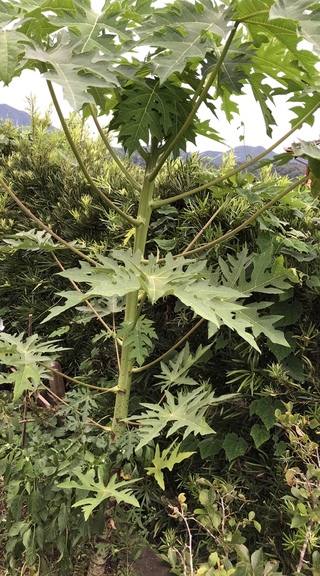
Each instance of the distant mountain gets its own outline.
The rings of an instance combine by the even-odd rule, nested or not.
[[[236,157],[236,161],[240,163],[244,163],[245,161],[250,159],[250,157],[254,157],[260,154],[265,151],[265,148],[261,146],[254,146],[243,145],[235,147],[234,152]],[[200,157],[216,164],[220,164],[224,153],[225,152],[208,150],[200,153]],[[268,158],[272,159],[275,153],[269,153],[263,158]]]
[[[304,173],[305,175],[306,166],[297,162],[294,159],[282,165],[275,164],[273,168],[279,176],[288,176],[293,180],[300,178]],[[242,164],[251,158],[255,157],[265,151],[265,148],[261,146],[246,146],[242,145],[235,148],[234,151],[236,158],[236,164],[238,165]],[[221,165],[222,157],[225,152],[208,150],[199,154],[204,163],[208,163],[217,166]],[[272,152],[264,156],[262,160],[269,159],[273,159],[278,153]],[[250,170],[255,174],[255,166],[253,165]]]
[[[12,107],[6,104],[0,104],[0,120],[4,121],[8,119],[12,120],[12,122],[18,126],[30,126],[30,118],[29,114],[25,112]]]

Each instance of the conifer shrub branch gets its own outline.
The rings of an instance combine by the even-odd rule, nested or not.
[[[216,239],[204,245],[194,249],[182,252],[183,253],[173,256],[177,258],[183,255],[190,255],[199,253],[212,247],[220,244],[224,242],[237,234],[251,224],[262,214],[273,206],[280,200],[288,194],[293,190],[297,188],[306,183],[306,178],[305,176],[278,194],[271,200],[257,211],[240,225],[234,229],[228,232]]]
[[[222,202],[218,208],[208,220],[206,223],[202,228],[194,237],[188,245],[183,251],[181,254],[182,255],[189,253],[192,247],[199,239],[205,231],[212,223],[220,213],[226,206],[228,202],[228,197],[227,197],[224,202]]]
[[[41,220],[34,215],[16,195],[6,183],[0,175],[0,185],[9,195],[14,201],[29,218],[37,224],[40,228],[44,230],[48,233],[60,243],[70,250],[82,259],[83,259],[90,263],[91,265],[96,266],[97,264],[93,259],[88,256],[71,244],[66,241],[58,235],[50,228],[44,224]]]

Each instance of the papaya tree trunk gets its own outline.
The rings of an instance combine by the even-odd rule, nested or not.
[[[118,381],[118,389],[116,396],[113,417],[111,436],[111,441],[116,442],[126,430],[127,426],[126,421],[128,415],[134,358],[132,358],[132,346],[126,343],[129,334],[123,338]],[[144,182],[142,187],[137,218],[139,222],[135,229],[134,253],[140,251],[142,257],[145,251],[148,230],[152,211],[151,204],[154,188],[154,181],[150,181],[148,174],[155,167],[151,157],[147,164]],[[87,576],[100,576],[104,574],[107,561],[110,554],[110,544],[112,540],[112,531],[117,528],[116,518],[114,524],[110,525],[110,519],[108,519],[103,532],[99,538],[97,538],[95,548],[90,560]],[[139,313],[138,302],[139,304],[139,290],[127,295],[126,299],[125,316],[125,321],[129,327],[134,326],[138,319]]]

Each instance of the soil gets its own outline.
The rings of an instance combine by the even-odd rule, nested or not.
[[[158,558],[151,548],[146,547],[142,552],[139,558],[133,563],[132,567],[136,573],[137,576],[168,576],[170,572],[169,566]]]

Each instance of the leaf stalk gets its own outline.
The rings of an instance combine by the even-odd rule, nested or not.
[[[215,67],[213,71],[208,75],[201,91],[189,115],[180,129],[168,147],[162,155],[159,161],[150,176],[151,180],[155,179],[161,168],[184,134],[194,119],[199,108],[204,101],[207,95],[209,90],[220,71],[225,58],[235,35],[239,23],[236,23],[230,33]]]
[[[295,123],[295,125],[283,136],[268,148],[247,162],[225,174],[191,190],[182,193],[172,197],[161,200],[152,201],[152,208],[157,209],[187,197],[189,197],[197,193],[219,184],[251,166],[260,160],[283,142],[299,128],[302,126],[311,115],[315,113],[320,106],[320,98],[319,101],[305,116]]]
[[[107,138],[101,126],[95,113],[94,106],[91,104],[89,104],[89,108],[94,122],[100,136],[103,142],[109,153],[118,166],[132,186],[138,191],[140,191],[142,187],[131,175],[114,151]]]
[[[139,226],[140,222],[135,218],[127,214],[112,202],[99,188],[94,182],[87,170],[77,148],[76,144],[73,140],[66,121],[63,115],[51,81],[47,80],[47,83],[50,94],[66,137],[70,147],[77,161],[80,168],[91,188],[106,204],[126,221],[135,226]]]
[[[14,201],[30,219],[34,221],[40,228],[44,230],[48,233],[60,243],[69,249],[76,254],[81,258],[87,261],[92,265],[97,266],[96,262],[88,256],[63,239],[47,226],[28,209],[15,194],[11,189],[0,176],[0,186],[2,186]]]

